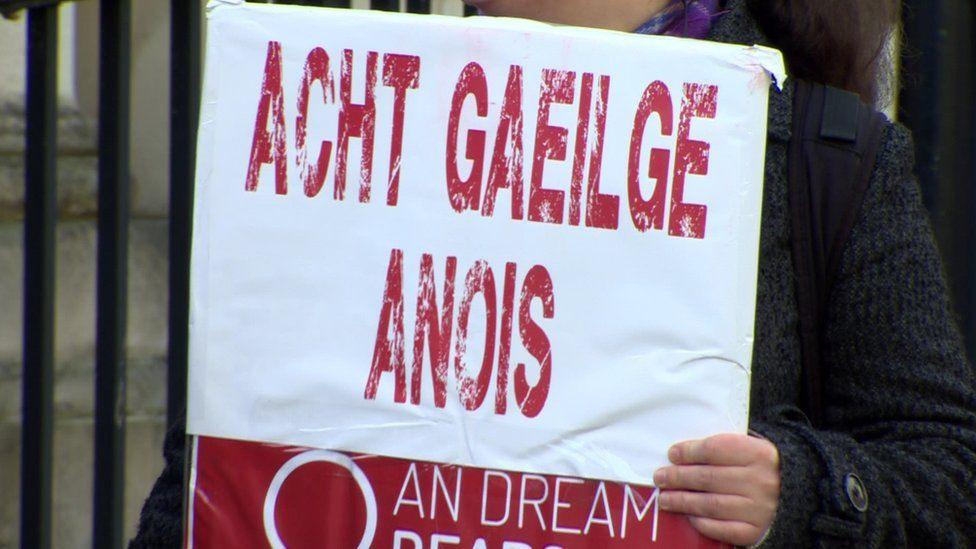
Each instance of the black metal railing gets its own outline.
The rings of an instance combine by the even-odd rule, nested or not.
[[[173,0],[171,4],[171,58],[170,88],[171,103],[170,126],[170,207],[169,242],[168,374],[167,385],[167,425],[175,425],[186,406],[186,397],[189,309],[190,247],[192,232],[192,204],[194,189],[195,153],[201,79],[201,19],[200,0]]]
[[[27,9],[27,61],[24,253],[24,321],[21,471],[20,545],[25,548],[47,548],[51,546],[52,514],[51,510],[54,364],[54,312],[55,232],[57,221],[56,190],[58,0],[0,0],[0,14],[9,15]],[[97,243],[94,502],[92,540],[96,548],[122,547],[125,427],[125,361],[129,200],[130,196],[129,140],[131,0],[113,0],[100,3],[98,166],[98,230]],[[176,424],[186,408],[190,254],[195,149],[201,78],[201,17],[203,0],[171,0],[169,290],[168,322],[167,425]],[[278,0],[282,3],[349,8],[350,0]],[[405,12],[431,13],[431,0],[405,0]],[[371,0],[370,9],[399,11],[400,0]]]
[[[899,104],[899,119],[914,131],[917,159],[917,173],[925,204],[929,210],[945,263],[952,298],[967,345],[970,361],[976,363],[976,229],[976,98],[976,7],[972,0],[912,0],[904,6],[902,68],[904,73]]]
[[[47,6],[30,9],[27,22],[27,60],[25,192],[24,252],[25,258],[24,317],[21,473],[21,547],[50,547],[51,525],[51,479],[53,428],[54,255],[56,215],[56,125],[57,7]]]
[[[126,331],[128,232],[130,183],[129,146],[130,90],[130,41],[131,11],[130,0],[116,0],[100,4],[98,147],[98,198],[96,316],[94,491],[93,539],[95,547],[119,547],[122,540],[126,388]]]
[[[24,317],[20,538],[22,548],[45,548],[51,545],[55,231],[56,224],[57,44],[57,0],[0,0],[0,10],[4,15],[27,8],[27,62],[24,253]],[[919,137],[919,177],[944,250],[951,250],[948,264],[957,306],[971,351],[976,347],[976,203],[976,115],[972,69],[976,59],[976,45],[970,40],[976,23],[969,0],[910,0],[905,35],[906,67],[900,115]],[[95,462],[93,540],[97,548],[122,546],[125,399],[126,277],[129,208],[130,0],[101,1],[98,156],[98,251],[96,341]],[[201,75],[201,0],[171,0],[170,196],[167,421],[172,426],[185,411],[186,401],[190,253],[194,164]],[[294,0],[286,3],[349,8],[349,0]],[[404,0],[406,12],[430,13],[431,0]],[[399,10],[400,0],[371,0],[371,9]],[[970,67],[966,80],[952,67]]]

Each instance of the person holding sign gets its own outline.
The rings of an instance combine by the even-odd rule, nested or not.
[[[752,436],[727,434],[675,444],[668,456],[673,464],[654,473],[662,510],[685,515],[702,535],[730,544],[794,547],[817,546],[976,546],[976,383],[951,317],[940,262],[912,174],[910,137],[903,127],[886,122],[881,129],[865,190],[835,263],[816,348],[805,345],[804,314],[800,307],[798,256],[807,250],[793,245],[797,225],[788,151],[801,137],[793,99],[802,87],[790,80],[770,100],[750,413]],[[886,66],[880,56],[895,25],[896,2],[888,0],[837,3],[818,0],[607,0],[469,0],[486,15],[521,17],[556,23],[780,48],[786,53],[791,76],[848,90],[870,103],[881,100]],[[147,501],[134,547],[177,546],[181,537],[183,435],[177,429],[166,440],[167,467]],[[822,357],[822,400],[815,414],[806,396],[805,365],[811,351]],[[271,141],[253,157],[257,166],[271,163]],[[391,85],[405,94],[414,79],[389,78]],[[315,177],[306,193],[320,190]]]
[[[976,540],[976,494],[972,478],[976,460],[976,415],[972,371],[964,359],[960,339],[950,315],[940,264],[911,170],[911,141],[904,127],[888,125],[860,217],[843,254],[838,281],[830,300],[822,352],[830,359],[825,389],[826,422],[821,430],[812,428],[798,406],[800,354],[787,221],[785,143],[773,135],[777,128],[789,128],[789,87],[772,101],[771,136],[767,163],[751,414],[754,437],[727,435],[677,444],[669,455],[674,464],[655,473],[655,483],[663,489],[662,509],[688,514],[694,526],[706,536],[745,546],[763,540],[771,546],[807,546],[816,542],[860,546],[971,546]],[[596,3],[592,2],[530,2],[522,0],[481,0],[473,2],[486,14],[530,17],[558,23],[651,31],[742,43],[770,43],[785,51],[792,74],[856,91],[866,100],[877,100],[886,78],[880,56],[895,25],[896,3],[882,0],[854,3],[753,1],[631,2]],[[645,18],[649,4],[660,12],[649,21]]]

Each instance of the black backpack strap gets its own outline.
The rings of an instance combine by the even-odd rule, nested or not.
[[[792,136],[788,152],[792,242],[797,294],[803,373],[803,408],[815,426],[823,423],[823,367],[821,353],[824,317],[831,288],[839,266],[841,255],[855,223],[869,183],[886,120],[884,116],[861,102],[855,93],[798,80],[795,87]]]

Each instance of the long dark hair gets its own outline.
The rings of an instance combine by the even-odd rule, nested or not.
[[[790,72],[794,76],[857,92],[867,103],[883,104],[889,99],[890,76],[883,73],[891,68],[889,47],[891,35],[898,29],[899,0],[747,0],[750,9],[773,44],[784,52]]]

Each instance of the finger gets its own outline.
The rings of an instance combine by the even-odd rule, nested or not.
[[[775,462],[778,467],[778,454],[774,445],[764,440],[739,434],[722,434],[699,440],[686,441],[673,445],[669,451],[668,458],[676,465],[687,464],[718,465],[732,466],[744,466],[761,461]]]
[[[685,514],[691,516],[711,518],[721,520],[730,520],[746,522],[750,523],[758,519],[753,509],[755,507],[750,499],[740,496],[734,495],[674,490],[666,490],[659,494],[661,509],[669,512]]]
[[[659,488],[687,490],[747,496],[755,492],[752,488],[754,472],[745,467],[731,466],[691,465],[663,467],[654,473],[654,483]]]
[[[745,522],[720,520],[710,518],[690,516],[689,521],[697,531],[708,538],[738,546],[751,546],[760,540],[762,533],[758,527]]]

